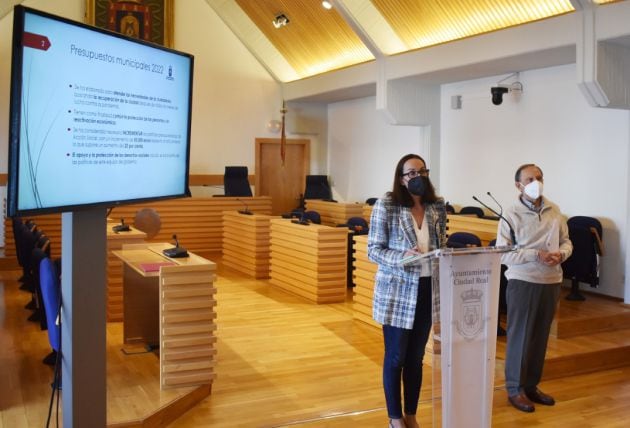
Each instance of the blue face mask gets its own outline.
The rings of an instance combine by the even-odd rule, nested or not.
[[[407,184],[407,188],[410,193],[417,196],[423,197],[427,191],[428,185],[428,177],[418,176],[409,180]]]

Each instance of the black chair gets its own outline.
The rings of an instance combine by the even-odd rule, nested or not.
[[[353,281],[353,263],[354,259],[353,256],[354,252],[353,247],[354,242],[353,237],[357,235],[367,235],[369,231],[369,226],[366,220],[361,217],[350,217],[345,224],[338,224],[337,227],[347,227],[351,231],[348,235],[347,244],[348,251],[347,252],[347,283],[348,287],[354,287],[355,285]]]
[[[464,206],[466,207],[462,207],[459,213],[459,214],[464,215],[475,215],[479,218],[483,218],[485,214],[484,214],[483,210],[479,207],[471,206]]]
[[[304,199],[318,199],[332,201],[332,192],[326,175],[306,175],[306,186],[304,194]]]
[[[598,256],[603,255],[603,239],[601,222],[593,217],[577,216],[568,219],[567,223],[569,231],[569,237],[573,245],[573,254],[562,264],[563,274],[564,278],[571,279],[572,283],[571,291],[565,299],[581,301],[586,299],[579,291],[579,282],[589,283],[591,287],[598,287],[599,283],[599,269]]]
[[[445,207],[447,214],[456,214],[456,211],[454,207],[447,202],[445,206]]]
[[[41,286],[40,273],[40,267],[41,261],[45,258],[50,257],[50,242],[48,238],[43,235],[38,241],[35,248],[32,251],[30,263],[31,269],[30,275],[33,279],[34,287],[33,297],[35,302],[35,314],[34,319],[39,321],[41,330],[47,330],[47,320],[46,313]]]
[[[458,248],[477,247],[481,247],[481,241],[479,237],[472,233],[466,232],[456,232],[448,236],[446,246],[449,248]]]
[[[16,229],[16,232],[14,236],[16,249],[16,255],[19,263],[23,270],[22,281],[20,289],[32,292],[34,288],[32,280],[30,276],[30,258],[32,250],[35,246],[36,240],[33,234],[37,227],[32,222],[28,223],[19,222],[15,225]]]
[[[365,203],[370,206],[372,206],[376,203],[377,199],[378,198],[372,197],[367,199],[366,199]]]
[[[250,185],[248,181],[248,168],[245,166],[226,166],[224,176],[224,196],[234,196],[251,197],[252,193]]]

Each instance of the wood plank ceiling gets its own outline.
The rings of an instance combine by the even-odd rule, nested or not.
[[[386,56],[439,44],[573,12],[572,0],[331,0],[333,9],[324,9],[320,0],[206,0],[253,53],[278,80],[284,82],[305,78],[329,71],[363,63],[380,56]],[[271,21],[282,13],[290,20],[287,25],[276,28]],[[629,0],[592,0],[599,4]]]
[[[238,4],[260,30],[271,42],[300,76],[310,76],[331,70],[345,67],[374,59],[374,57],[349,25],[334,8],[326,11],[322,6],[321,1],[313,0],[235,0]],[[276,29],[272,22],[280,13],[286,15],[290,22],[285,26]]]

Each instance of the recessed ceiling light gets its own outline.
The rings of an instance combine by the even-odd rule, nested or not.
[[[328,1],[322,1],[322,5],[325,9],[329,10],[332,9],[332,4]]]

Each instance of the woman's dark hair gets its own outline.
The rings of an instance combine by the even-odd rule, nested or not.
[[[395,172],[392,190],[389,195],[396,204],[407,207],[413,207],[413,200],[410,193],[405,186],[400,183],[400,180],[403,176],[403,172],[404,164],[410,159],[419,159],[424,163],[426,168],[426,163],[423,158],[415,154],[407,154],[400,159],[396,167]],[[435,192],[435,189],[430,180],[427,176],[426,181],[428,185],[425,194],[422,198],[422,203],[433,203],[437,201],[437,196]]]
[[[541,175],[543,174],[542,170],[540,167],[535,164],[531,163],[527,164],[524,164],[520,166],[517,170],[515,174],[515,182],[520,182],[521,178],[521,174],[522,170],[523,170],[530,167],[534,167],[538,169],[541,173]]]

